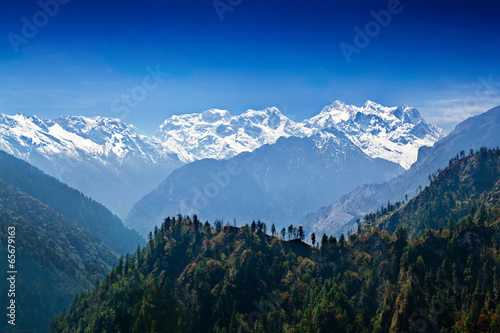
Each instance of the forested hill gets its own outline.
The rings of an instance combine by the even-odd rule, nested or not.
[[[479,219],[480,224],[492,224],[491,215],[487,213],[500,202],[500,149],[490,149],[482,148],[474,154],[458,156],[450,160],[450,165],[438,174],[429,175],[430,184],[418,195],[400,209],[374,223],[391,232],[399,226],[407,226],[410,236],[422,235],[428,229],[450,228],[456,225],[471,225],[473,218]]]
[[[0,285],[5,307],[8,305],[11,286],[7,279],[6,270],[17,271],[15,283],[16,317],[16,326],[8,324],[6,315],[0,323],[0,332],[45,332],[53,316],[68,307],[74,294],[83,289],[91,288],[97,278],[102,279],[111,269],[118,259],[115,253],[102,242],[85,229],[39,201],[13,187],[0,179],[0,257],[2,261],[3,277]],[[10,243],[15,249],[15,253],[9,252],[7,246],[8,232],[15,227],[14,243]],[[8,254],[15,254],[13,267],[8,267]]]
[[[53,209],[87,229],[119,254],[123,254],[133,251],[138,243],[145,244],[143,240],[136,231],[126,228],[118,217],[114,215],[106,207],[45,173],[28,163],[0,150],[0,178],[18,188],[22,191],[39,200]]]
[[[440,231],[429,231],[421,238],[409,240],[405,229],[398,228],[393,235],[376,227],[362,236],[323,242],[321,247],[310,247],[300,241],[285,241],[245,226],[240,228],[203,225],[194,217],[167,218],[162,225],[151,234],[147,246],[120,260],[116,268],[93,290],[79,292],[68,312],[53,319],[51,332],[313,332],[500,332],[499,270],[500,266],[500,209],[498,205],[487,211],[487,225],[474,216],[471,223]]]

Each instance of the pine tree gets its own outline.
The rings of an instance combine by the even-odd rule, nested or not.
[[[482,203],[479,210],[477,221],[478,225],[482,226],[483,225],[484,225],[487,219],[487,209],[484,203]]]
[[[342,233],[339,238],[339,245],[340,247],[344,247],[345,243],[345,237],[343,233]]]
[[[164,221],[164,227],[165,231],[168,231],[169,230],[171,225],[171,221],[170,217],[167,217]]]
[[[124,272],[125,276],[128,272],[130,265],[130,255],[127,253],[125,257],[125,263],[124,270],[125,270]]]
[[[327,247],[328,243],[328,238],[326,234],[324,233],[322,237],[321,244],[321,248],[323,249]]]
[[[136,250],[136,252],[134,254],[134,258],[138,260],[139,262],[141,251],[140,243],[139,245],[138,243]]]
[[[299,239],[302,241],[305,239],[304,231],[302,226],[301,224],[298,228],[298,234],[297,234]]]
[[[214,223],[215,230],[218,232],[222,229],[222,226],[223,222],[222,221],[217,219]]]
[[[294,228],[293,225],[290,225],[288,228],[288,240],[291,240],[292,238]]]
[[[119,259],[118,265],[116,269],[118,275],[122,275],[123,274],[124,262],[123,257],[122,255]]]
[[[263,224],[259,219],[257,222],[257,233],[262,233],[263,231]]]

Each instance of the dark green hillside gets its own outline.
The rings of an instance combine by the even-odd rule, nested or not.
[[[124,254],[128,252],[133,252],[137,244],[144,242],[138,233],[125,227],[119,218],[111,213],[107,208],[76,190],[62,183],[26,162],[25,162],[0,150],[0,178],[24,192],[46,204],[55,210],[89,230],[93,234],[104,242],[119,254]]]
[[[154,234],[146,247],[121,260],[118,266],[92,291],[82,292],[74,299],[68,313],[54,318],[51,332],[420,332],[498,332],[500,328],[499,286],[500,250],[499,206],[487,217],[495,222],[486,227],[475,219],[470,226],[440,232],[430,231],[422,238],[408,241],[405,229],[398,229],[393,235],[376,229],[359,238],[352,234],[346,242],[324,243],[321,249],[309,247],[299,241],[288,242],[260,233],[252,233],[250,227],[213,229],[189,218],[168,219]]]
[[[432,183],[428,186],[417,196],[400,209],[381,221],[379,226],[391,232],[399,226],[407,227],[411,236],[420,235],[428,228],[437,229],[451,227],[461,219],[466,218],[462,223],[471,223],[471,218],[476,217],[480,219],[481,224],[489,224],[494,222],[487,218],[489,211],[500,201],[500,149],[489,150],[484,147],[473,155],[465,157],[453,163],[434,178],[431,175]]]
[[[1,180],[0,181],[0,258],[2,258],[2,269],[5,274],[8,270],[7,253],[7,237],[8,227],[14,226],[16,230],[15,246],[16,250],[16,270],[18,271],[16,285],[16,301],[17,305],[15,330],[8,324],[5,318],[0,323],[0,332],[42,332],[46,330],[52,316],[68,307],[72,298],[79,290],[91,287],[96,279],[101,278],[111,270],[111,265],[117,261],[116,255],[103,243],[85,229],[28,195]],[[8,285],[3,277],[0,292],[6,305]]]

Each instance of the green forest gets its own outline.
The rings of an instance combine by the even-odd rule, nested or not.
[[[56,179],[44,173],[40,170],[26,162],[0,150],[0,179],[14,186],[20,190],[38,200],[85,228],[119,254],[125,254],[134,250],[138,243],[144,244],[143,240],[135,230],[127,229],[119,218],[110,211],[106,207]]]
[[[85,229],[39,201],[0,179],[0,256],[6,259],[3,268],[7,268],[7,235],[9,227],[15,227],[17,236],[15,244],[17,256],[16,266],[21,273],[16,277],[19,291],[16,295],[18,305],[16,330],[20,332],[45,332],[52,317],[67,307],[74,295],[81,290],[90,288],[96,279],[102,278],[111,270],[112,266],[118,259],[117,255],[101,241]],[[0,331],[7,332],[7,321],[0,322]],[[2,294],[6,296],[8,287],[5,283],[5,290],[2,284]]]
[[[273,232],[271,236],[266,233],[267,225],[254,223],[237,228],[229,225],[202,223],[196,215],[169,217],[151,233],[147,245],[123,257],[108,275],[91,289],[76,295],[68,311],[54,318],[50,328],[53,332],[500,332],[499,274],[500,262],[500,207],[497,191],[499,183],[500,150],[481,149],[476,154],[458,159],[442,172],[417,196],[404,205],[359,228],[358,232],[337,239],[323,235],[321,241],[312,246],[306,245],[292,225],[290,234]]]

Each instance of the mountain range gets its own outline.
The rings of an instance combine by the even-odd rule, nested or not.
[[[368,156],[375,158],[379,157],[399,164],[407,170],[416,159],[419,146],[432,146],[434,142],[445,136],[444,131],[439,128],[424,121],[417,109],[405,105],[398,107],[385,107],[369,100],[361,107],[346,104],[340,101],[336,101],[322,109],[318,115],[299,123],[287,118],[275,107],[259,111],[249,110],[237,116],[232,116],[228,111],[215,109],[206,111],[200,114],[190,114],[175,116],[166,120],[153,136],[168,145],[183,146],[182,160],[191,161],[205,158],[226,159],[246,151],[252,151],[265,144],[272,144],[282,137],[306,137],[324,130],[333,128],[343,133]]]
[[[228,111],[213,109],[202,113],[174,116],[166,120],[151,137],[138,134],[133,126],[116,119],[101,117],[67,116],[52,120],[43,120],[35,116],[13,115],[0,115],[0,149],[27,161],[49,174],[103,203],[121,218],[125,217],[135,203],[169,176],[172,171],[187,163],[207,158],[220,160],[231,158],[243,152],[251,152],[265,144],[274,144],[280,138],[294,137],[304,138],[333,129],[341,133],[353,144],[370,157],[384,159],[399,164],[406,169],[415,161],[418,149],[423,146],[429,146],[445,135],[442,130],[425,122],[415,108],[405,106],[388,108],[370,101],[361,107],[351,106],[337,101],[322,110],[317,116],[299,123],[287,118],[276,108],[269,108],[261,111],[249,110],[237,116],[232,116]]]

